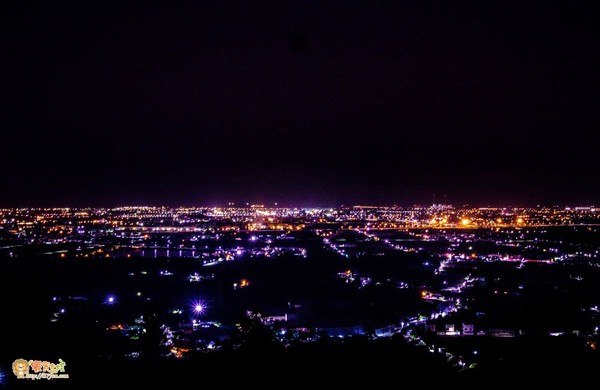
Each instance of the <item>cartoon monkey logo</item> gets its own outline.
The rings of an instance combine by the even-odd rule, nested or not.
[[[26,376],[29,372],[29,366],[28,362],[24,359],[17,359],[13,362],[12,367],[13,373],[15,374],[17,378],[22,379],[26,377]]]

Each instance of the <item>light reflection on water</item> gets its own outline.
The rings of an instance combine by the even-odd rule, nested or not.
[[[132,257],[155,258],[161,257],[174,258],[194,258],[198,256],[200,252],[196,250],[188,249],[155,248],[147,248],[143,249],[135,248],[120,248],[113,251],[111,255],[114,257]]]

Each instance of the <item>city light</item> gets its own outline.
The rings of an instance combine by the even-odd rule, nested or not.
[[[243,309],[266,327],[281,322],[276,334],[286,343],[295,338],[316,340],[319,336],[301,336],[304,331],[292,330],[294,320],[287,325],[288,318],[301,318],[306,312],[318,319],[309,306],[285,296],[287,304],[280,307],[257,302],[268,297],[269,283],[294,285],[294,279],[310,270],[301,289],[313,288],[312,279],[329,283],[325,290],[362,291],[344,295],[348,306],[356,294],[367,294],[380,288],[403,290],[401,299],[419,302],[402,320],[375,330],[378,336],[398,334],[425,344],[430,351],[448,356],[450,348],[430,345],[412,330],[424,329],[437,337],[462,337],[466,336],[515,337],[522,330],[488,325],[478,317],[497,308],[480,301],[480,294],[513,301],[523,300],[524,292],[535,288],[528,278],[536,272],[535,267],[553,267],[557,264],[584,264],[572,269],[566,278],[570,284],[593,281],[594,273],[586,274],[584,267],[600,267],[600,248],[594,242],[572,242],[560,232],[592,236],[600,232],[600,208],[507,208],[476,208],[433,205],[429,207],[349,207],[337,209],[236,208],[162,208],[72,209],[0,209],[0,225],[4,234],[23,245],[49,245],[45,255],[56,259],[69,244],[73,249],[68,256],[100,260],[109,254],[113,259],[142,258],[143,267],[115,267],[114,280],[119,281],[121,272],[129,284],[107,284],[98,299],[106,308],[97,314],[107,327],[135,340],[149,328],[153,314],[162,312],[160,326],[170,343],[164,346],[175,350],[178,357],[188,355],[187,342],[200,342],[205,329],[221,327],[207,318]],[[58,289],[48,293],[52,306],[50,321],[59,323],[70,318],[78,321],[79,305],[94,296]],[[275,259],[310,258],[327,251],[335,268],[310,266],[306,271],[303,259],[276,275],[255,272],[249,268],[251,262],[266,267],[281,263]],[[364,265],[363,259],[395,258],[413,256],[420,272],[398,274],[383,267],[376,272]],[[165,281],[169,296],[191,297],[180,307],[164,306],[165,299],[149,298],[161,294],[155,283],[155,277]],[[587,349],[595,350],[598,328],[595,323],[585,334],[578,328],[552,331],[549,335],[563,335],[576,329]],[[488,355],[488,350],[467,349],[466,356],[454,355],[456,362],[476,360]],[[333,336],[342,338],[353,335],[362,326],[360,317],[349,329],[329,329]],[[581,313],[594,320],[599,310],[597,302],[588,302]],[[515,285],[504,283],[505,273],[518,272],[519,282]],[[465,322],[454,313],[471,310],[479,307]],[[118,310],[131,302],[136,318],[128,317],[130,310]],[[560,291],[562,278],[548,282]],[[220,289],[215,296],[214,285],[226,285],[230,290]],[[171,259],[189,259],[183,267]],[[147,302],[157,311],[145,312]],[[159,266],[150,266],[157,257]]]
[[[196,300],[191,303],[191,305],[192,313],[196,316],[202,315],[206,313],[207,306],[205,302],[201,300]]]

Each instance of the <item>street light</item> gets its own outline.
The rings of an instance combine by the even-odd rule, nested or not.
[[[195,316],[199,316],[205,313],[207,306],[202,300],[196,300],[191,303],[191,307],[192,311]]]

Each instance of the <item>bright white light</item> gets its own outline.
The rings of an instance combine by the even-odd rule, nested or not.
[[[191,303],[191,305],[192,311],[194,315],[198,316],[205,313],[207,307],[205,303],[201,300],[196,300]]]
[[[106,297],[105,304],[110,305],[114,305],[112,304],[116,303],[116,297],[114,295],[110,295]]]

